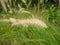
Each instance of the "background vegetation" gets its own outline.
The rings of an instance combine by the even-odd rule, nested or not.
[[[49,27],[45,29],[44,27],[42,30],[42,28],[32,25],[31,25],[27,27],[20,26],[16,26],[12,27],[11,24],[12,23],[7,22],[9,23],[5,22],[0,22],[0,45],[60,45],[60,38],[59,40],[60,36],[60,0],[0,0],[0,19],[6,18],[10,18],[10,17],[14,18],[23,19],[24,18],[25,19],[29,18],[34,17],[38,18],[46,22],[48,26]],[[22,14],[23,11],[28,11],[23,13]]]

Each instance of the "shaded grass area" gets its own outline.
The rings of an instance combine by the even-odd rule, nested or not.
[[[15,14],[2,14],[1,13],[0,18],[13,18],[22,19],[25,18],[23,19],[30,18],[33,16],[31,14],[21,13],[17,13]]]
[[[41,28],[36,26],[30,25],[27,27],[20,26],[16,26],[12,27],[11,24],[11,23],[4,22],[0,22],[0,45],[59,45],[60,43],[60,38],[59,40],[60,36],[60,29],[59,29],[56,27],[50,24],[48,24],[48,28]]]
[[[42,15],[38,15],[35,10],[31,9],[33,10],[26,11],[28,12],[23,12],[10,14],[3,14],[5,13],[1,14],[3,13],[0,14],[0,18],[13,18],[22,19],[33,18],[37,18],[41,19],[42,17]],[[29,12],[31,13],[28,13]],[[45,17],[46,17],[46,16],[45,15]]]

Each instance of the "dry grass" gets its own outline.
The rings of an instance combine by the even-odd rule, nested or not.
[[[35,18],[27,19],[19,19],[11,18],[9,19],[3,19],[0,21],[7,21],[12,23],[12,26],[19,25],[27,26],[30,25],[35,25],[43,28],[47,28],[48,26],[41,20]]]

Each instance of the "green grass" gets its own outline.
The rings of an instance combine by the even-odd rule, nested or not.
[[[29,27],[17,26],[13,26],[12,28],[11,23],[4,22],[0,22],[0,45],[59,45],[60,43],[60,38],[59,40],[60,36],[60,30],[58,29],[57,31],[57,28],[50,24],[48,24],[48,28],[44,29],[43,27],[43,29],[39,27],[31,25],[27,26]]]
[[[46,23],[48,26],[48,28],[42,28],[37,26],[31,25],[29,25],[28,27],[20,26],[22,25],[15,26],[11,26],[11,23],[9,22],[0,22],[0,45],[60,45],[60,27],[58,26],[56,26],[48,21],[48,19],[49,13],[47,12],[43,12],[43,14],[41,15],[36,15],[34,14],[35,17],[41,19],[46,22]],[[22,13],[24,14],[19,13],[21,14],[16,14],[18,13],[10,15],[9,14],[3,15],[5,14],[0,15],[1,18],[12,18],[10,17],[14,18],[23,19],[29,18],[32,18],[32,15],[26,14]],[[57,20],[58,20],[58,19],[57,18]]]
[[[1,14],[0,17],[3,18],[15,18],[20,19],[25,18],[23,19],[30,18],[32,17],[32,15],[24,13],[19,13],[21,14],[15,13],[17,14]]]

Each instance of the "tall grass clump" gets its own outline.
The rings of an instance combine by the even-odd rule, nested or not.
[[[59,12],[60,14],[60,8],[53,7],[55,6],[53,4],[52,7],[51,5],[49,9],[44,9],[42,13],[45,17],[46,15],[46,21],[47,21],[55,25],[56,26],[60,26],[60,17],[59,19],[60,15]]]

